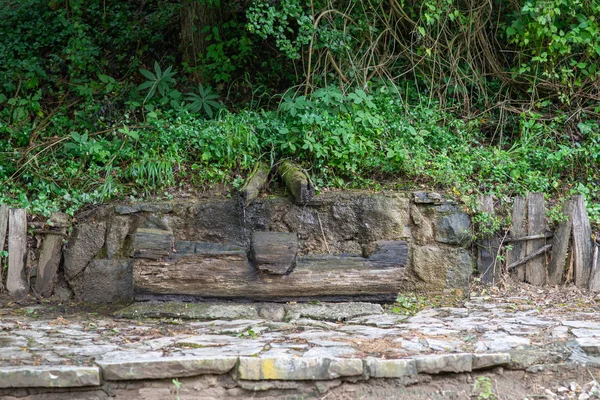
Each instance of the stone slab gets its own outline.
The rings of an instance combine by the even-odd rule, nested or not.
[[[256,358],[240,357],[238,371],[240,379],[253,381],[260,380],[326,380],[335,379],[340,377],[359,376],[363,374],[363,365],[362,360],[357,359],[325,358],[306,358],[292,357],[270,358]]]
[[[318,320],[337,321],[344,321],[364,315],[374,315],[383,313],[383,308],[378,304],[358,302],[352,302],[348,303],[331,303],[309,304],[285,304],[286,315],[286,319],[290,319],[309,318]]]
[[[0,367],[0,388],[64,387],[75,387],[100,386],[100,371],[98,367],[57,366],[16,366],[14,367]]]
[[[166,303],[137,303],[123,309],[116,313],[115,316],[125,318],[175,318],[201,320],[224,320],[247,319],[258,319],[258,313],[255,305],[249,304],[190,303],[164,302]]]
[[[443,372],[470,372],[472,369],[473,355],[469,353],[463,353],[459,354],[431,355],[414,357],[418,373],[437,374]]]
[[[80,274],[91,260],[97,255],[104,245],[106,229],[106,222],[102,221],[97,223],[80,223],[75,227],[64,252],[64,267],[67,280],[69,280]]]
[[[484,369],[493,367],[506,365],[510,364],[511,358],[510,353],[493,353],[491,354],[473,354],[472,370]]]
[[[417,374],[417,369],[415,360],[411,359],[391,359],[367,358],[366,362],[368,374],[370,377],[381,378],[397,378],[409,376],[413,376]]]
[[[182,357],[147,358],[141,357],[137,357],[129,358],[125,357],[123,358],[109,359],[97,361],[98,365],[102,368],[103,378],[109,381],[174,378],[181,377],[186,377],[204,374],[221,374],[229,372],[235,365],[237,357],[214,357],[210,358]]]

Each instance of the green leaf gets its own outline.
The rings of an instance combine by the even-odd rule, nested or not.
[[[140,69],[140,73],[150,80],[154,81],[158,80],[157,76],[153,74],[153,73],[149,71],[144,69]]]
[[[139,91],[147,89],[151,87],[156,83],[151,81],[146,81],[138,86],[136,90]]]

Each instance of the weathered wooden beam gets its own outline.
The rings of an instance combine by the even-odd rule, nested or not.
[[[589,283],[591,268],[592,267],[593,245],[591,225],[589,219],[586,209],[584,197],[581,194],[573,197],[574,204],[572,237],[573,241],[574,265],[574,281],[576,286],[581,287],[588,287]]]
[[[514,262],[507,266],[508,271],[509,270],[515,268],[524,264],[528,262],[538,256],[543,254],[552,248],[552,244],[548,244],[536,250],[522,259]]]
[[[45,237],[42,246],[38,263],[37,275],[35,285],[35,293],[43,297],[50,297],[53,291],[58,269],[62,255],[63,240],[66,236],[66,228],[62,228],[58,231],[50,231]],[[50,218],[51,223],[57,222],[55,226],[64,226],[68,225],[68,215],[61,213],[53,213]]]
[[[262,162],[258,162],[244,184],[240,191],[240,195],[244,205],[245,206],[249,205],[253,200],[257,198],[266,183],[270,169],[266,164]]]
[[[297,203],[302,204],[308,203],[315,196],[315,189],[310,179],[309,178],[300,167],[288,161],[284,161],[279,168],[279,173],[286,184],[287,187],[293,195]]]
[[[561,283],[566,271],[567,257],[571,235],[574,205],[574,201],[571,199],[564,203],[562,211],[566,218],[567,219],[559,223],[552,242],[553,246],[551,255],[551,259],[548,266],[548,284],[553,285],[557,285]]]
[[[296,233],[278,232],[253,232],[251,240],[251,254],[256,268],[261,271],[274,274],[288,274],[295,268],[298,248],[298,239]]]
[[[139,228],[136,233],[134,243],[134,257],[137,258],[162,259],[170,256],[174,247],[174,237],[172,231],[159,229],[145,228]]]
[[[546,230],[545,201],[542,193],[529,193],[527,197],[527,209],[528,235],[544,234]],[[533,285],[540,286],[544,285],[546,281],[547,270],[545,257],[533,257],[529,259],[525,268],[525,280]],[[526,245],[526,253],[529,255],[534,254],[539,249],[545,246],[546,242],[545,239],[529,240]]]
[[[346,296],[391,295],[410,285],[405,275],[405,268],[381,268],[361,257],[337,257],[327,256],[299,257],[294,271],[288,275],[277,275],[264,273],[251,267],[244,253],[220,255],[216,254],[206,254],[166,260],[135,259],[134,264],[134,280],[136,293],[189,295],[210,298],[226,298],[239,297],[264,300],[295,297],[302,298],[311,297]]]
[[[477,256],[477,267],[483,282],[495,284],[501,276],[501,269],[496,257],[498,252],[499,242],[493,233],[485,235],[482,239],[477,242],[477,247],[478,251]],[[486,195],[481,197],[479,205],[479,212],[487,214],[493,217],[494,213],[493,197],[490,195]]]
[[[514,198],[512,213],[512,222],[510,230],[510,234],[514,237],[527,235],[527,203],[525,198],[518,196]],[[507,253],[506,264],[510,265],[526,256],[526,244],[518,241],[511,245],[512,247]],[[525,282],[525,270],[521,268],[511,272],[511,275],[521,282]]]
[[[8,206],[2,204],[0,207],[0,253],[4,250],[6,238],[8,223],[9,211]],[[3,275],[2,258],[0,255],[0,291],[1,293],[4,287],[2,281],[3,283]]]
[[[27,222],[26,211],[23,209],[10,209],[9,216],[8,264],[7,283],[7,288],[10,294],[15,298],[19,299],[25,297],[29,291],[28,283],[25,270],[27,249]]]

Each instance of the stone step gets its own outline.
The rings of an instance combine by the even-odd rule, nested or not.
[[[59,365],[57,366],[26,366],[0,367],[0,388],[33,388],[37,387],[50,388],[59,388],[78,387],[99,386],[101,381],[100,378],[100,369],[97,367],[84,367]]]
[[[452,372],[467,372],[499,366],[508,365],[511,359],[509,353],[483,354],[464,353],[420,356],[406,359],[353,358],[303,357],[250,357],[216,356],[212,357],[178,356],[174,357],[158,355],[141,356],[137,352],[130,355],[123,354],[101,358],[97,363],[99,367],[53,366],[0,367],[0,389],[9,388],[60,388],[101,386],[101,375],[104,382],[158,379],[172,379],[202,375],[226,374],[231,372],[239,381],[318,381],[357,377],[364,379],[375,378],[398,378],[415,376],[419,374],[436,374]]]

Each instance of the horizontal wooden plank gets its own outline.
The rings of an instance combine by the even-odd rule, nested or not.
[[[197,255],[171,260],[136,259],[134,263],[134,280],[136,293],[170,294],[189,295],[202,297],[225,298],[238,297],[268,300],[273,298],[371,295],[395,295],[407,282],[404,268],[380,268],[362,257],[299,257],[294,271],[288,275],[276,275],[264,273],[253,269],[244,255]]]

